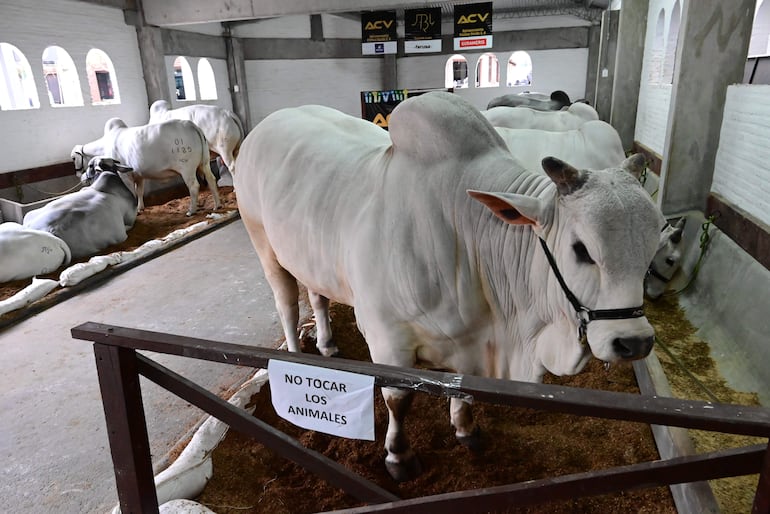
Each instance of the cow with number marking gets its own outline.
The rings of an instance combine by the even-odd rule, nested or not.
[[[190,193],[190,206],[187,212],[188,217],[196,212],[198,205],[199,185],[197,179],[198,171],[203,175],[214,199],[214,209],[219,209],[220,203],[216,181],[210,167],[208,144],[202,130],[194,123],[187,120],[169,120],[164,122],[133,127],[128,127],[119,117],[106,121],[103,138],[73,148],[71,155],[76,172],[82,172],[91,158],[98,156],[111,157],[132,168],[133,172],[128,175],[134,182],[139,212],[144,208],[144,179],[166,179],[181,176]]]
[[[216,106],[202,104],[186,106],[172,110],[169,103],[164,100],[157,100],[150,106],[150,123],[155,123],[172,119],[190,120],[200,127],[207,139],[210,151],[220,156],[225,165],[231,173],[235,173],[235,162],[240,144],[245,134],[241,121],[232,111]]]
[[[0,278],[0,283],[28,278],[52,272],[62,266],[69,264],[71,257],[69,246],[60,238],[48,232],[25,227],[15,222],[0,223]]]
[[[643,281],[665,220],[636,180],[645,160],[637,155],[610,169],[582,171],[555,157],[542,160],[545,175],[526,172],[508,150],[500,136],[478,110],[455,94],[432,92],[405,100],[392,111],[388,133],[371,123],[319,105],[282,109],[266,117],[243,141],[235,183],[240,213],[272,289],[289,349],[298,352],[298,282],[306,285],[317,324],[317,346],[323,355],[335,354],[328,314],[329,300],[351,305],[374,362],[405,367],[419,363],[459,373],[537,382],[547,371],[557,375],[579,373],[592,354],[607,363],[644,358],[653,346],[654,330],[643,314]],[[385,442],[387,469],[396,480],[408,479],[420,470],[403,428],[412,392],[382,388],[390,416]],[[450,412],[457,439],[472,446],[478,438],[469,403],[453,397]]]

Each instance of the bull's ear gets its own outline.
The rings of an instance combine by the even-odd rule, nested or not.
[[[638,180],[640,179],[645,168],[646,162],[645,156],[641,153],[637,153],[628,157],[621,163],[620,167],[624,169],[630,173]]]
[[[541,202],[536,198],[522,195],[507,193],[493,193],[471,190],[467,190],[470,196],[483,204],[495,214],[499,218],[507,223],[515,225],[530,225],[535,226],[539,225],[542,219],[542,213],[543,207]]]
[[[575,192],[582,187],[586,180],[585,174],[581,172],[577,169],[555,157],[546,157],[541,161],[543,169],[546,173],[556,185],[559,193],[562,195],[568,195]]]

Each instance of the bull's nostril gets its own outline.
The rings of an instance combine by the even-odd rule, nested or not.
[[[649,336],[647,337],[627,337],[617,338],[613,340],[613,348],[617,356],[623,359],[638,359],[646,357],[650,352],[652,348],[654,340],[654,336]]]

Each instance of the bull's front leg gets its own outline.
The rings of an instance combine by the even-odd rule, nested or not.
[[[404,421],[413,400],[413,395],[411,391],[389,388],[382,388],[382,394],[389,412],[388,426],[385,443],[386,457],[386,469],[394,480],[401,482],[414,478],[421,473],[421,466],[408,441],[403,427]]]
[[[459,443],[472,450],[479,450],[481,445],[479,427],[474,421],[471,405],[467,401],[454,397],[450,398],[450,416],[451,422],[455,430],[456,437]]]

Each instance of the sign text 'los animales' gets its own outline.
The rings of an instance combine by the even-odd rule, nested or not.
[[[354,439],[374,440],[374,378],[370,376],[270,359],[268,366],[268,374],[273,407],[279,416],[300,427],[333,435]]]

